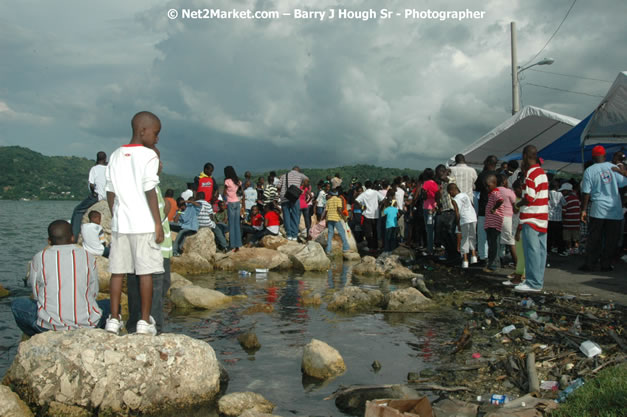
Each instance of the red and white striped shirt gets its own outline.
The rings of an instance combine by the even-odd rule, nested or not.
[[[527,171],[525,179],[525,187],[523,191],[523,197],[526,201],[527,205],[522,206],[520,212],[520,225],[527,224],[535,230],[541,233],[547,233],[549,210],[549,200],[548,179],[544,171],[539,164],[535,164]]]
[[[579,230],[580,226],[580,201],[576,194],[570,193],[565,199],[566,203],[563,214],[563,221],[562,219],[564,229],[570,229]]]
[[[102,313],[96,302],[99,286],[94,256],[89,255],[83,248],[73,244],[66,245],[55,245],[45,249],[34,256],[31,263],[30,282],[34,296],[38,305],[38,316],[37,325],[50,330],[68,330],[83,327],[94,327],[98,325]]]
[[[503,203],[492,214],[492,210],[498,201],[504,202],[503,197],[497,188],[496,188],[490,192],[488,196],[488,201],[486,207],[484,228],[487,229],[491,228],[496,230],[501,231],[503,224],[505,215],[504,214],[505,209]]]

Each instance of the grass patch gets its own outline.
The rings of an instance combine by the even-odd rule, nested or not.
[[[605,369],[599,372],[596,378],[590,380],[586,380],[585,384],[570,395],[565,403],[561,404],[558,409],[551,413],[551,417],[621,417],[626,415],[627,401],[627,364],[624,363],[613,367]]]

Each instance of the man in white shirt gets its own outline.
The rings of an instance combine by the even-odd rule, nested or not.
[[[89,208],[97,202],[106,198],[105,186],[106,182],[105,176],[105,172],[107,164],[107,156],[105,152],[99,151],[97,155],[96,165],[90,169],[88,181],[89,193],[88,197],[76,206],[73,212],[71,221],[74,240],[78,242],[78,238],[81,228],[82,218]]]
[[[477,171],[473,168],[466,165],[464,154],[459,154],[455,156],[455,165],[450,167],[451,174],[455,179],[460,192],[467,194],[470,200],[473,201],[473,193],[474,185],[478,177]]]
[[[366,181],[365,184],[366,190],[355,199],[356,202],[364,206],[363,214],[364,220],[364,233],[368,243],[368,247],[371,252],[375,252],[378,246],[377,231],[377,220],[380,216],[379,209],[379,204],[384,198],[380,193],[372,188],[372,181]]]

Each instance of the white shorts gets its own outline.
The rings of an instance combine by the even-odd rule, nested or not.
[[[109,271],[113,274],[121,274],[134,273],[137,275],[159,274],[164,272],[163,263],[163,259],[160,245],[155,242],[155,233],[135,234],[125,234],[114,232],[113,231],[109,259]]]
[[[512,246],[516,244],[513,231],[512,217],[504,217],[501,232],[500,239],[500,243],[505,245]]]
[[[473,223],[462,224],[461,227],[462,240],[461,241],[461,254],[466,254],[470,253],[476,249],[476,222],[471,222]]]

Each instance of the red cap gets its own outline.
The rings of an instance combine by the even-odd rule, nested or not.
[[[592,149],[592,157],[601,156],[606,154],[605,148],[599,144]]]

